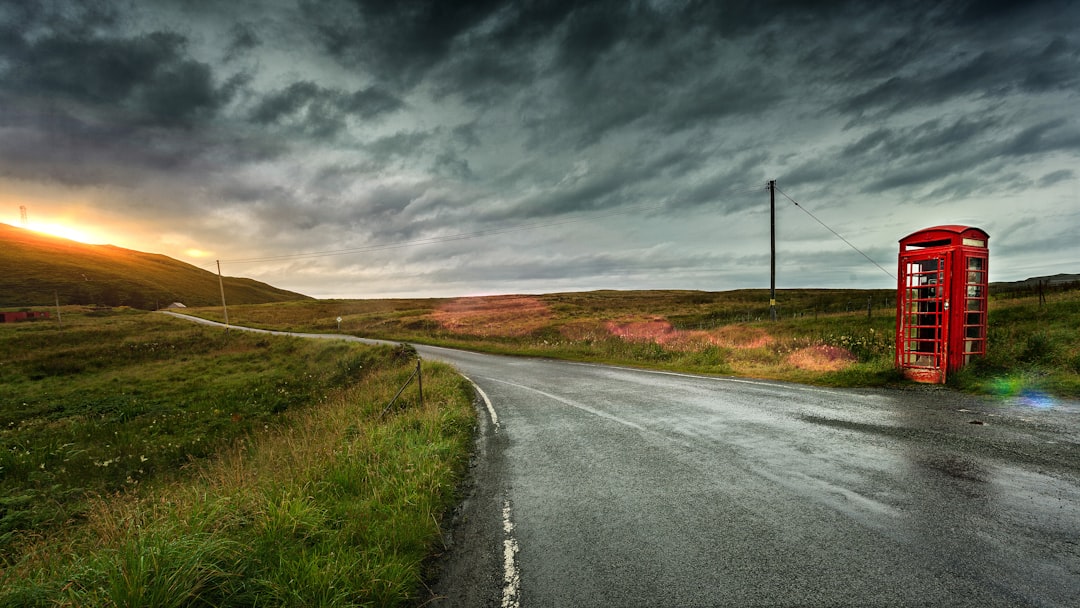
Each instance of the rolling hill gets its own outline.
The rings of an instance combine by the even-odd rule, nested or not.
[[[61,304],[81,304],[155,309],[177,301],[189,306],[211,306],[222,302],[216,273],[161,255],[141,252],[108,245],[88,245],[0,223],[0,307],[53,305],[58,297]],[[305,295],[280,289],[247,278],[223,277],[228,304],[253,304],[311,299]]]

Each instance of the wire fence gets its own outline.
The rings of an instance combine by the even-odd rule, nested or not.
[[[407,381],[401,387],[391,401],[385,406],[379,417],[384,417],[390,410],[408,386],[415,380],[417,381],[419,401],[420,407],[423,407],[423,395],[421,359],[418,357],[416,361],[416,366],[414,371]]]

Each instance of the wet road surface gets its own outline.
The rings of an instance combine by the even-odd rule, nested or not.
[[[474,485],[470,512],[436,593],[446,596],[441,606],[1080,606],[1080,404],[1042,402],[1037,406],[973,398],[944,390],[882,391],[833,390],[778,383],[696,377],[530,359],[510,359],[420,347],[423,356],[452,362],[484,391],[498,419],[485,425],[485,465]],[[502,534],[508,513],[512,532]]]
[[[423,358],[451,362],[480,388],[484,400],[470,487],[427,605],[449,606],[1080,606],[1080,404],[1046,399],[990,400],[929,388],[909,391],[833,390],[770,382],[709,378],[540,360],[500,357],[419,346]]]

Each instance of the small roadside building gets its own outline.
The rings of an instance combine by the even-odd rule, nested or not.
[[[50,312],[38,311],[0,311],[0,322],[6,323],[47,319],[51,317]]]

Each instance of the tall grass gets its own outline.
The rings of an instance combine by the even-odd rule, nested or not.
[[[86,605],[119,606],[336,606],[399,605],[418,595],[425,558],[439,545],[441,517],[452,504],[467,457],[473,422],[470,387],[446,365],[423,364],[423,407],[413,391],[405,391],[401,405],[383,416],[382,409],[415,368],[415,353],[408,348],[352,346],[338,361],[356,371],[352,382],[330,389],[307,407],[293,406],[278,415],[278,424],[234,437],[206,458],[155,482],[87,499],[79,525],[57,528],[39,537],[24,537],[0,574],[0,606]],[[310,354],[294,344],[288,347],[305,359]]]
[[[0,368],[0,514],[0,558],[20,535],[54,527],[81,515],[87,493],[114,493],[145,484],[216,451],[222,444],[242,436],[264,432],[279,424],[281,412],[318,402],[330,391],[356,380],[342,371],[362,366],[344,343],[316,343],[220,332],[165,317],[128,310],[83,312],[68,310],[64,328],[52,323],[0,326],[0,349],[7,354]]]
[[[1036,296],[1002,297],[993,301],[990,309],[987,354],[953,376],[949,381],[960,389],[1003,395],[1036,395],[1041,392],[1080,398],[1080,335],[1076,332],[1080,322],[1080,289],[1050,294],[1044,304],[1040,304]]]
[[[500,298],[477,302],[478,315],[454,328],[440,321],[440,311],[468,308],[469,300],[346,300],[236,307],[237,322],[270,328],[337,332],[336,316],[343,317],[340,331],[360,336],[433,344],[501,354],[518,354],[713,374],[729,374],[839,386],[875,386],[907,383],[894,368],[895,338],[895,290],[781,290],[777,296],[783,306],[779,322],[768,322],[768,293],[760,289],[725,292],[646,291],[551,294],[532,298],[548,307],[540,316],[509,321],[491,306]],[[1080,325],[1080,314],[1075,303],[1079,291],[1064,289],[1050,293],[1046,305],[1040,308],[1034,295],[1009,291],[990,300],[989,355],[960,374],[950,374],[950,385],[966,390],[1001,394],[1033,387],[1064,396],[1080,396],[1080,362],[1074,328]],[[628,339],[611,335],[607,324],[662,320],[687,337],[670,340]],[[816,369],[795,351],[847,352],[854,361],[837,369]],[[209,309],[198,313],[211,318],[221,312]]]

